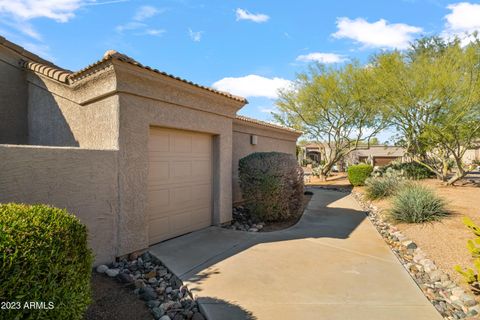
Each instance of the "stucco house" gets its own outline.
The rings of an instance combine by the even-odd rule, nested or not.
[[[381,145],[372,145],[368,146],[360,146],[349,154],[343,161],[346,166],[361,163],[367,163],[376,166],[382,166],[387,165],[393,161],[404,161],[406,156],[406,152],[404,148],[395,146]],[[308,143],[301,147],[303,159],[310,159],[317,163],[321,163],[322,151],[329,153],[329,148],[327,144],[315,143]]]
[[[279,151],[295,154],[296,141],[302,132],[236,115],[247,102],[244,98],[202,86],[143,65],[129,57],[114,51],[107,51],[102,59],[76,72],[66,71],[0,36],[0,202],[46,203],[66,209],[78,216],[89,228],[91,245],[96,255],[96,263],[108,262],[116,257],[146,248],[152,244],[212,225],[219,225],[232,219],[232,201],[242,201],[237,179],[238,159],[255,151]]]

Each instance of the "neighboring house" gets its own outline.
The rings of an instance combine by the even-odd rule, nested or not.
[[[370,164],[374,166],[384,166],[389,164],[394,161],[405,161],[405,149],[401,147],[382,145],[372,145],[369,147],[365,146],[361,146],[356,150],[352,152],[346,160],[347,164],[352,165],[350,164],[366,163]]]
[[[232,200],[241,201],[237,178],[238,159],[255,151],[281,151],[295,155],[297,139],[302,132],[235,115],[248,102],[243,98],[192,83],[141,64],[131,58],[109,50],[102,59],[77,72],[65,70],[0,37],[0,202],[45,203],[67,209],[78,216],[88,227],[91,245],[96,255],[96,263],[109,262],[115,257],[146,248],[151,244],[212,225],[218,225],[232,220]]]
[[[358,149],[353,151],[343,160],[344,164],[349,165],[361,163],[368,163],[374,166],[383,166],[395,161],[403,161],[405,158],[405,149],[400,147],[383,145],[370,145],[370,147],[364,146],[359,146]],[[301,153],[302,157],[300,160],[309,159],[317,162],[321,162],[321,152],[323,148],[327,153],[329,149],[327,144],[313,143],[309,143],[301,147],[302,151]]]
[[[478,149],[468,149],[465,153],[463,157],[463,162],[468,165],[470,165],[476,163],[478,164],[480,161],[480,148],[476,148]],[[480,145],[480,142],[478,142],[477,145]]]

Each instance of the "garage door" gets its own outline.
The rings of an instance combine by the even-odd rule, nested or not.
[[[393,161],[395,161],[399,159],[399,157],[391,157],[385,156],[383,157],[375,157],[373,158],[374,166],[384,166],[389,164]]]
[[[149,147],[148,200],[147,204],[149,243],[151,244],[209,226],[212,220],[212,136],[201,133],[163,128],[150,128]]]

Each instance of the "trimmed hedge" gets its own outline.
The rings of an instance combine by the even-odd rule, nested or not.
[[[357,165],[353,165],[348,167],[348,171],[347,172],[350,183],[354,186],[361,186],[365,184],[366,179],[370,176],[373,171],[373,167],[371,165],[365,164],[359,164]]]
[[[245,200],[245,205],[252,215],[261,221],[278,221],[285,220],[297,214],[302,204],[304,188],[303,171],[293,156],[289,154],[276,152],[257,152],[239,160],[239,176],[243,199]]]
[[[0,310],[3,319],[82,319],[87,307],[91,301],[91,291],[90,284],[93,255],[87,244],[87,229],[77,218],[64,210],[44,205],[11,204],[0,204],[0,301],[19,302],[20,309]],[[23,307],[26,302],[45,302],[44,308],[31,309]]]

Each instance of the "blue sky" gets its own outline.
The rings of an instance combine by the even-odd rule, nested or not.
[[[113,49],[131,56],[142,63],[201,84],[245,96],[251,102],[240,113],[263,120],[272,120],[270,111],[274,110],[276,89],[286,85],[312,61],[340,64],[356,58],[364,63],[371,54],[380,50],[403,49],[416,37],[436,34],[447,36],[480,30],[480,4],[476,2],[461,2],[436,0],[316,1],[205,1],[173,0],[157,1],[135,0],[0,0],[0,34],[64,68],[77,70],[101,58],[106,50]]]

